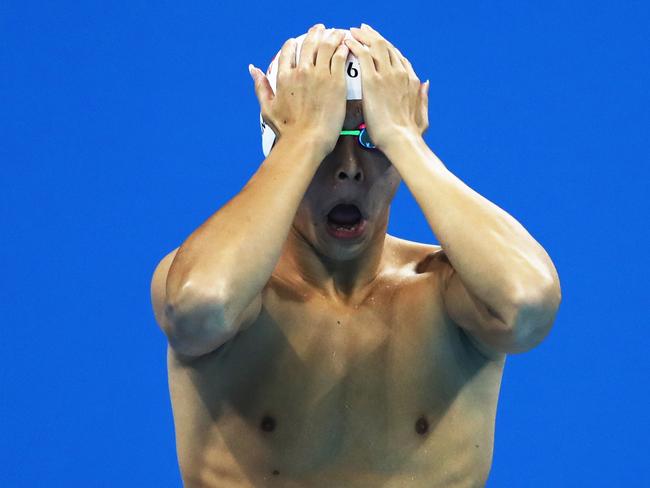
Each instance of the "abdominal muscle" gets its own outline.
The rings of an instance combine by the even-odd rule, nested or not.
[[[431,287],[437,286],[435,274],[408,275],[386,274],[360,304],[352,306],[333,305],[321,297],[272,277],[263,294],[263,309],[256,322],[211,354],[187,361],[168,348],[168,368],[179,462],[185,487],[428,487],[483,487],[491,466],[495,412],[504,362],[489,361],[473,350],[458,327],[450,322]]]

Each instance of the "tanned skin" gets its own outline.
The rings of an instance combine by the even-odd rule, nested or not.
[[[355,41],[344,44],[338,34],[325,34],[320,23],[312,28],[302,48],[306,57],[323,55],[332,80],[326,88],[318,65],[286,79],[295,100],[279,87],[275,106],[262,71],[252,72],[263,113],[280,136],[271,152],[244,188],[159,262],[152,279],[152,301],[157,322],[168,338],[167,361],[179,463],[185,487],[483,487],[492,462],[496,408],[506,354],[530,350],[548,334],[560,301],[559,280],[549,256],[513,217],[475,192],[453,175],[428,148],[421,137],[429,122],[422,112],[411,114],[410,131],[401,127],[370,131],[384,122],[378,102],[399,90],[390,82],[403,75],[376,69],[385,82],[364,86],[364,100],[346,100],[342,72],[349,48],[360,59],[365,76],[386,48],[396,57],[400,53],[368,25],[353,31]],[[401,181],[412,191],[441,245],[413,242],[386,233],[391,202]],[[340,200],[356,202],[367,223],[363,236],[348,242],[326,232],[327,212]],[[355,129],[365,121],[377,149],[362,148],[355,137],[338,136],[339,129]],[[408,63],[401,64],[414,83],[404,90],[425,110],[428,88],[414,79]],[[307,127],[317,109],[308,100],[332,98],[318,124]],[[287,42],[280,57],[281,70],[291,55],[292,42]],[[392,121],[401,114],[386,112]]]

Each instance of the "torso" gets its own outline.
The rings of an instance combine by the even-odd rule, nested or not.
[[[439,289],[448,265],[442,258],[424,259],[440,248],[386,236],[387,245],[392,246],[382,273],[358,304],[348,305],[328,302],[325,297],[274,273],[263,291],[263,306],[258,320],[214,352],[188,362],[168,348],[168,365],[179,461],[185,487],[464,487],[484,487],[492,461],[495,415],[505,357],[495,362],[482,356],[446,314]]]

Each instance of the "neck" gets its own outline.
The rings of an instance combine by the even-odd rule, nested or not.
[[[381,263],[386,234],[387,222],[387,217],[381,228],[372,229],[374,233],[365,249],[352,258],[341,260],[325,255],[310,242],[296,227],[292,225],[279,262],[278,267],[294,275],[298,275],[305,283],[327,297],[347,303],[357,301],[355,297],[359,295],[365,295],[364,291],[375,279],[381,270]]]

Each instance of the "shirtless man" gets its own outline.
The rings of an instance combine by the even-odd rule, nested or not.
[[[156,319],[168,339],[168,371],[180,468],[185,487],[464,487],[484,487],[492,461],[496,407],[506,353],[521,353],[538,345],[549,332],[561,299],[558,275],[547,253],[513,217],[464,184],[445,167],[421,138],[428,126],[427,89],[398,50],[372,28],[351,29],[354,39],[343,41],[343,33],[312,26],[295,67],[295,39],[285,42],[279,57],[278,91],[274,94],[262,70],[251,70],[262,114],[279,136],[273,150],[242,190],[159,262],[152,279],[152,298]],[[442,246],[404,240],[386,233],[391,201],[402,178],[411,191]],[[345,101],[344,69],[349,50],[360,61],[364,100]],[[364,121],[375,149],[362,146],[358,138],[340,136],[340,129],[355,129]],[[357,219],[359,212],[362,220],[353,230],[337,229],[332,220]]]

